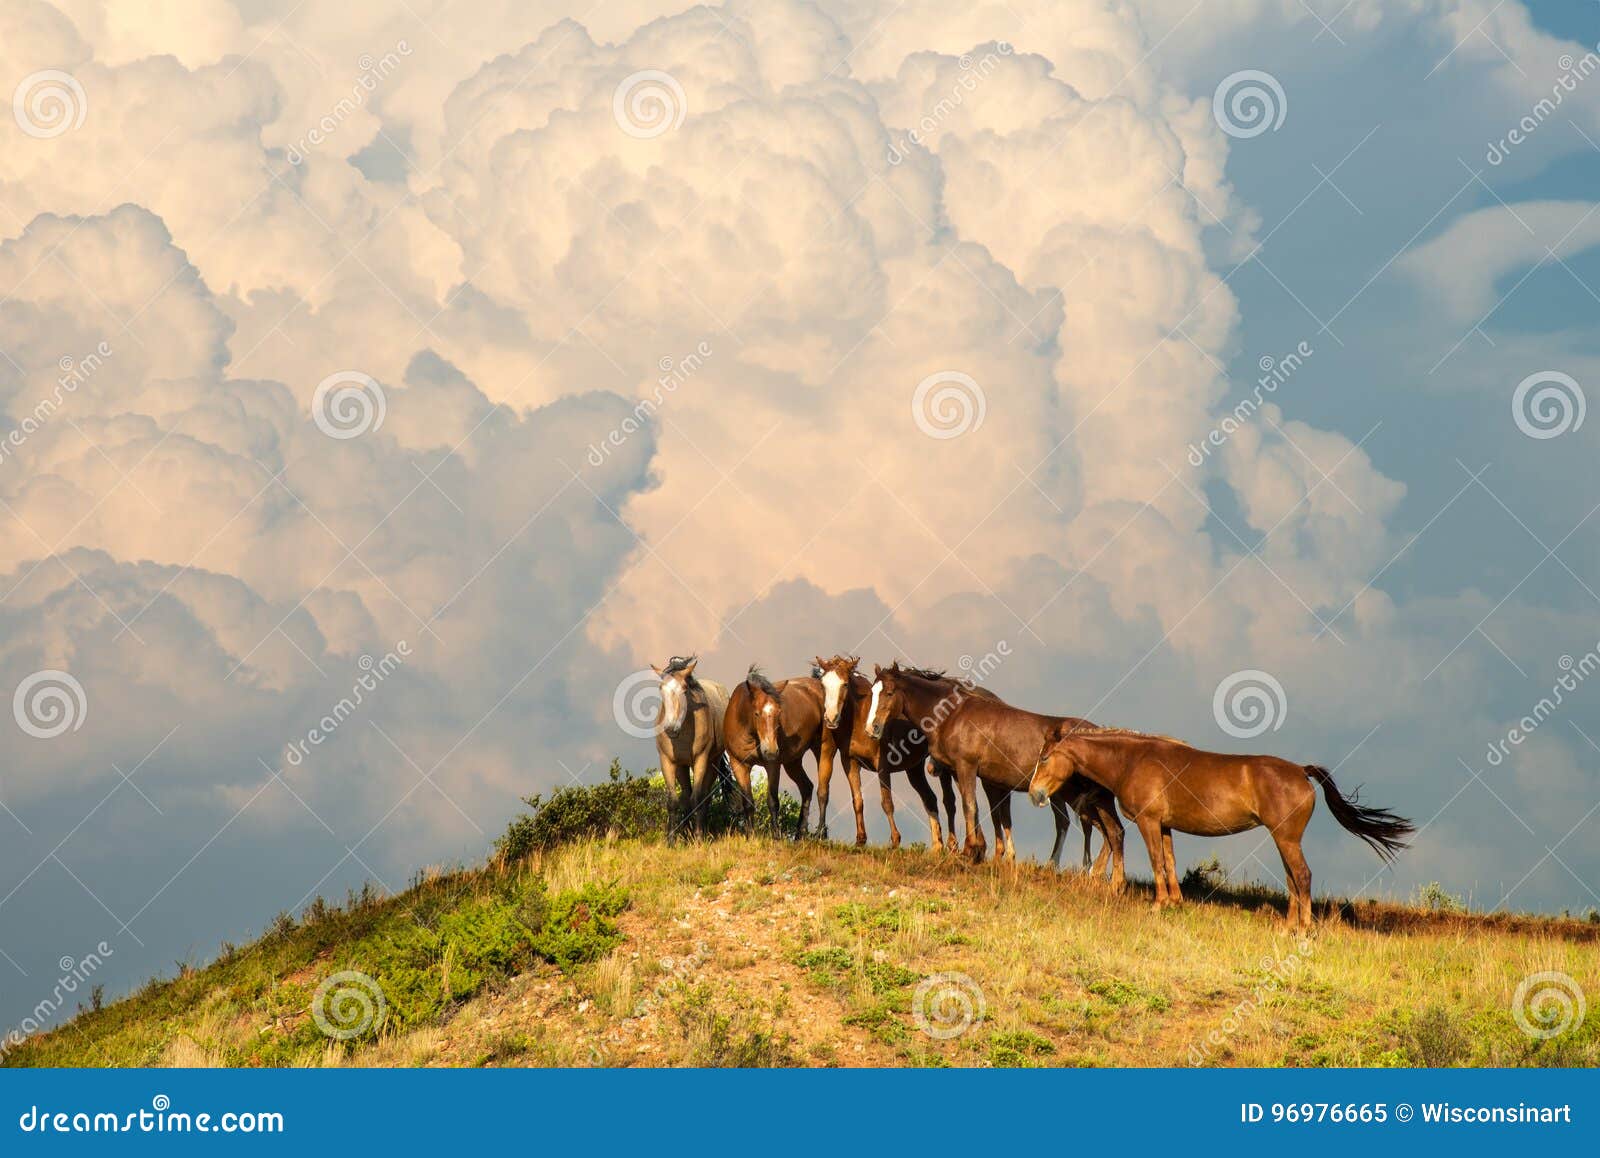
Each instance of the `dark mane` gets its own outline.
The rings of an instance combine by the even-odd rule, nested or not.
[[[698,654],[692,654],[686,657],[682,656],[671,657],[661,673],[665,676],[672,675],[685,670],[694,664],[698,658]],[[685,682],[690,687],[698,685],[697,677],[690,673]]]
[[[941,681],[949,678],[945,670],[937,670],[906,665],[901,665],[898,669],[900,673],[914,676],[924,680],[933,681]]]
[[[747,673],[746,682],[760,689],[769,695],[775,696],[779,694],[778,690],[762,672],[756,664],[751,664]]]

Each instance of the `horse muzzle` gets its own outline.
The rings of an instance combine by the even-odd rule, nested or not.
[[[1042,789],[1036,788],[1030,788],[1028,794],[1030,801],[1037,807],[1043,807],[1047,805],[1049,801],[1049,797]]]
[[[884,732],[884,727],[882,723],[870,723],[867,728],[869,736],[875,740],[881,740]]]
[[[764,759],[773,760],[778,757],[778,750],[776,746],[763,743],[758,746],[759,753]]]
[[[832,717],[824,717],[824,726],[831,731],[839,726],[840,718],[837,714]]]

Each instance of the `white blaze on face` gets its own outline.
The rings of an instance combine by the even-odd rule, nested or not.
[[[682,724],[686,706],[686,697],[683,683],[677,679],[666,679],[661,682],[661,692],[663,704],[662,717],[663,725],[669,728],[677,727]]]
[[[872,683],[871,698],[868,717],[869,724],[876,721],[883,683],[879,680]]]
[[[825,716],[833,718],[838,715],[840,708],[839,702],[843,679],[838,673],[829,669],[822,677],[822,682],[825,694]]]

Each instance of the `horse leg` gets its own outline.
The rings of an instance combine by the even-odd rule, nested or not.
[[[730,753],[728,760],[738,789],[741,826],[746,836],[754,835],[755,806],[751,783],[751,765],[735,759]]]
[[[1011,806],[1012,793],[1008,788],[992,787],[987,782],[983,782],[984,790],[989,803],[990,814],[995,833],[995,858],[997,863],[1015,860]]]
[[[831,737],[831,733],[824,729],[821,736],[819,748],[813,753],[817,768],[817,797],[819,812],[819,819],[816,832],[819,838],[828,840],[828,822],[830,783],[833,770],[835,747]]]
[[[1180,905],[1183,900],[1180,883],[1177,873],[1171,828],[1163,827],[1162,832],[1163,855],[1170,896],[1174,905]]]
[[[858,761],[854,756],[846,755],[845,768],[848,783],[851,790],[856,830],[855,844],[859,847],[867,844],[867,835],[864,820],[864,803],[861,789],[860,766]],[[889,798],[887,809],[892,820],[892,800],[885,775],[881,783],[885,797]]]
[[[1308,931],[1312,926],[1311,893],[1311,872],[1305,859],[1299,837],[1280,837],[1274,832],[1274,840],[1284,864],[1289,899],[1286,922],[1289,927]]]
[[[1137,823],[1151,861],[1156,892],[1155,908],[1159,910],[1167,903],[1167,881],[1165,867],[1165,852],[1162,834],[1162,827],[1156,819],[1142,816]]]
[[[800,809],[794,832],[794,839],[798,841],[806,834],[810,803],[813,792],[813,783],[803,768],[801,758],[797,757],[785,770],[796,783],[800,793]]]
[[[975,863],[982,863],[987,853],[987,846],[977,809],[977,777],[975,767],[969,764],[955,771],[960,793],[965,831],[964,853]]]
[[[711,753],[709,747],[695,757],[693,765],[691,804],[694,832],[697,838],[704,838],[706,813],[713,781],[710,758]]]
[[[1098,875],[1109,847],[1111,864],[1111,884],[1113,892],[1120,893],[1126,889],[1126,877],[1124,865],[1124,842],[1125,832],[1114,805],[1097,806],[1096,814],[1097,820],[1096,827],[1100,830],[1105,846],[1095,864],[1094,873]]]
[[[895,821],[895,809],[890,774],[884,770],[879,770],[878,775],[880,784],[881,806],[890,830],[890,847],[897,850],[901,843],[901,836]]]
[[[1050,803],[1055,829],[1054,841],[1050,858],[1050,865],[1053,870],[1060,871],[1060,856],[1070,829],[1070,815],[1064,798],[1052,797]]]
[[[937,766],[946,817],[946,845],[949,852],[953,853],[957,851],[956,838],[956,793],[951,770],[943,766]],[[936,766],[931,756],[927,762],[930,769]]]
[[[940,853],[943,848],[944,841],[939,818],[939,803],[936,795],[928,781],[926,772],[921,762],[907,767],[906,772],[907,778],[923,805],[926,818],[930,826],[930,836],[929,851],[934,854]]]
[[[680,830],[679,779],[679,767],[674,761],[664,758],[661,762],[663,778],[667,797],[667,841],[669,845],[676,843]]]

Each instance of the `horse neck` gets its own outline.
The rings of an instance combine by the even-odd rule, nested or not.
[[[914,722],[933,716],[940,702],[951,697],[959,698],[959,688],[954,680],[937,681],[927,680],[918,677],[903,678],[904,698],[907,711]]]
[[[1132,754],[1127,744],[1116,744],[1084,740],[1079,746],[1085,757],[1084,763],[1092,765],[1096,774],[1087,778],[1095,781],[1115,794],[1119,794],[1133,765]]]

